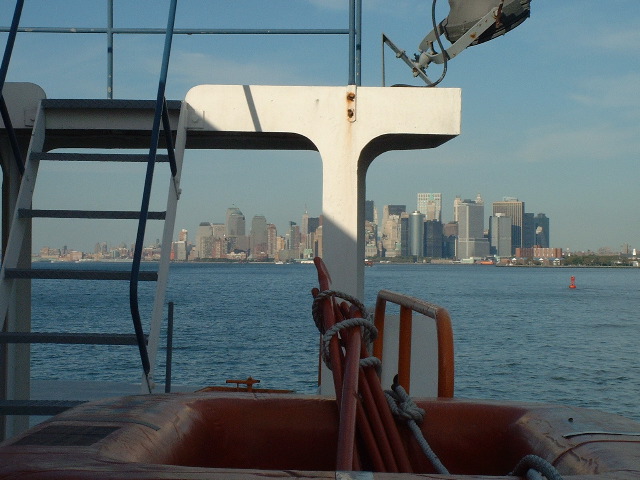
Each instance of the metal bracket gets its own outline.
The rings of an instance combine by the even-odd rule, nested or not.
[[[347,88],[347,93],[346,97],[347,105],[347,118],[350,123],[354,123],[356,120],[356,101],[357,97],[356,93],[357,87],[356,85],[349,85]]]

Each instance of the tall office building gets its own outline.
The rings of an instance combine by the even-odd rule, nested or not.
[[[405,257],[410,256],[409,249],[409,215],[407,212],[403,212],[400,216],[399,222],[400,226],[400,256]]]
[[[461,203],[462,203],[462,199],[461,196],[457,195],[454,200],[453,205],[453,222],[458,222],[458,209]]]
[[[408,230],[409,255],[420,258],[424,256],[424,225],[425,215],[419,211],[414,211],[409,215]]]
[[[544,248],[550,248],[549,225],[549,218],[543,213],[538,213],[534,218],[535,240],[535,245]]]
[[[494,202],[492,205],[492,213],[494,216],[499,213],[503,214],[506,216],[511,217],[512,225],[512,248],[511,255],[515,254],[515,249],[523,247],[524,220],[525,204],[514,197],[506,197],[500,202]]]
[[[426,220],[435,220],[442,221],[441,215],[442,205],[442,193],[417,193],[417,210],[424,215]]]
[[[207,222],[201,222],[196,232],[196,239],[195,256],[198,258],[211,258],[211,254],[212,250],[211,243],[209,239],[213,239],[213,231],[211,223]]]
[[[389,217],[394,215],[399,217],[403,212],[406,212],[406,205],[385,205],[383,208],[382,225],[384,225]]]
[[[278,251],[277,246],[277,227],[273,224],[268,224],[266,229],[267,231],[267,248],[268,258],[275,258]]]
[[[437,220],[426,220],[424,223],[424,256],[432,258],[443,258],[443,224]]]
[[[251,257],[255,259],[258,258],[263,259],[268,257],[268,247],[267,224],[266,219],[264,215],[255,215],[252,220],[250,236],[250,245]]]
[[[377,215],[375,214],[375,210],[374,201],[370,200],[365,200],[365,221],[372,222],[370,223],[375,223],[377,220]]]
[[[232,237],[237,237],[245,235],[245,218],[243,214],[238,207],[231,207],[227,209],[226,218],[226,232],[227,236]]]
[[[511,218],[501,213],[497,213],[496,215],[490,217],[490,238],[491,254],[501,257],[510,257],[512,253],[511,237],[512,229]]]
[[[535,245],[535,227],[534,214],[525,212],[523,220],[523,248],[533,248]]]
[[[484,203],[481,201],[464,200],[458,204],[458,237],[456,251],[456,255],[459,259],[476,258],[481,258],[489,255],[489,242],[484,236]]]

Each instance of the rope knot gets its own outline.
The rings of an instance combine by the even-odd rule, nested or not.
[[[402,419],[406,421],[413,421],[420,424],[424,419],[425,411],[417,405],[407,393],[401,385],[394,383],[391,390],[386,390],[385,395],[386,397],[392,412],[396,418]]]

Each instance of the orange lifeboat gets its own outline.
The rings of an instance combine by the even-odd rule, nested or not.
[[[335,460],[339,419],[334,398],[302,395],[216,392],[135,396],[89,403],[67,411],[2,444],[0,448],[0,478],[96,480],[100,479],[135,478],[139,480],[257,478],[284,479],[299,478],[336,479]],[[427,413],[420,430],[451,473],[444,479],[477,480],[491,476],[496,480],[511,479],[508,475],[522,457],[533,453],[547,460],[568,480],[640,478],[640,424],[615,415],[580,408],[522,403],[427,398],[415,400]],[[419,479],[434,472],[405,427],[399,426],[413,472],[394,474],[395,479]],[[391,478],[374,472],[365,478]],[[369,468],[364,458],[363,469]]]

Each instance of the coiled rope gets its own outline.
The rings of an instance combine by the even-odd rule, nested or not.
[[[401,385],[397,384],[395,380],[391,390],[385,390],[385,394],[390,408],[394,416],[398,419],[405,421],[413,434],[417,442],[425,455],[439,474],[449,474],[449,472],[433,451],[424,437],[418,425],[424,420],[425,411],[414,402]]]
[[[369,353],[371,350],[370,346],[377,337],[378,331],[372,322],[371,317],[366,308],[357,298],[345,293],[333,290],[326,290],[318,293],[314,299],[312,306],[312,313],[315,324],[322,335],[322,356],[325,364],[329,370],[333,370],[330,359],[330,344],[332,337],[342,330],[358,326],[362,328],[362,336]],[[325,331],[323,325],[322,300],[333,297],[342,299],[348,301],[360,311],[362,318],[347,318],[340,321]],[[372,367],[379,369],[381,365],[380,360],[376,357],[371,355],[367,357],[359,360],[362,367]]]
[[[535,455],[528,455],[523,457],[514,469],[509,475],[518,476],[524,476],[529,480],[542,480],[544,476],[548,480],[563,480],[563,478],[556,468],[543,458]]]

